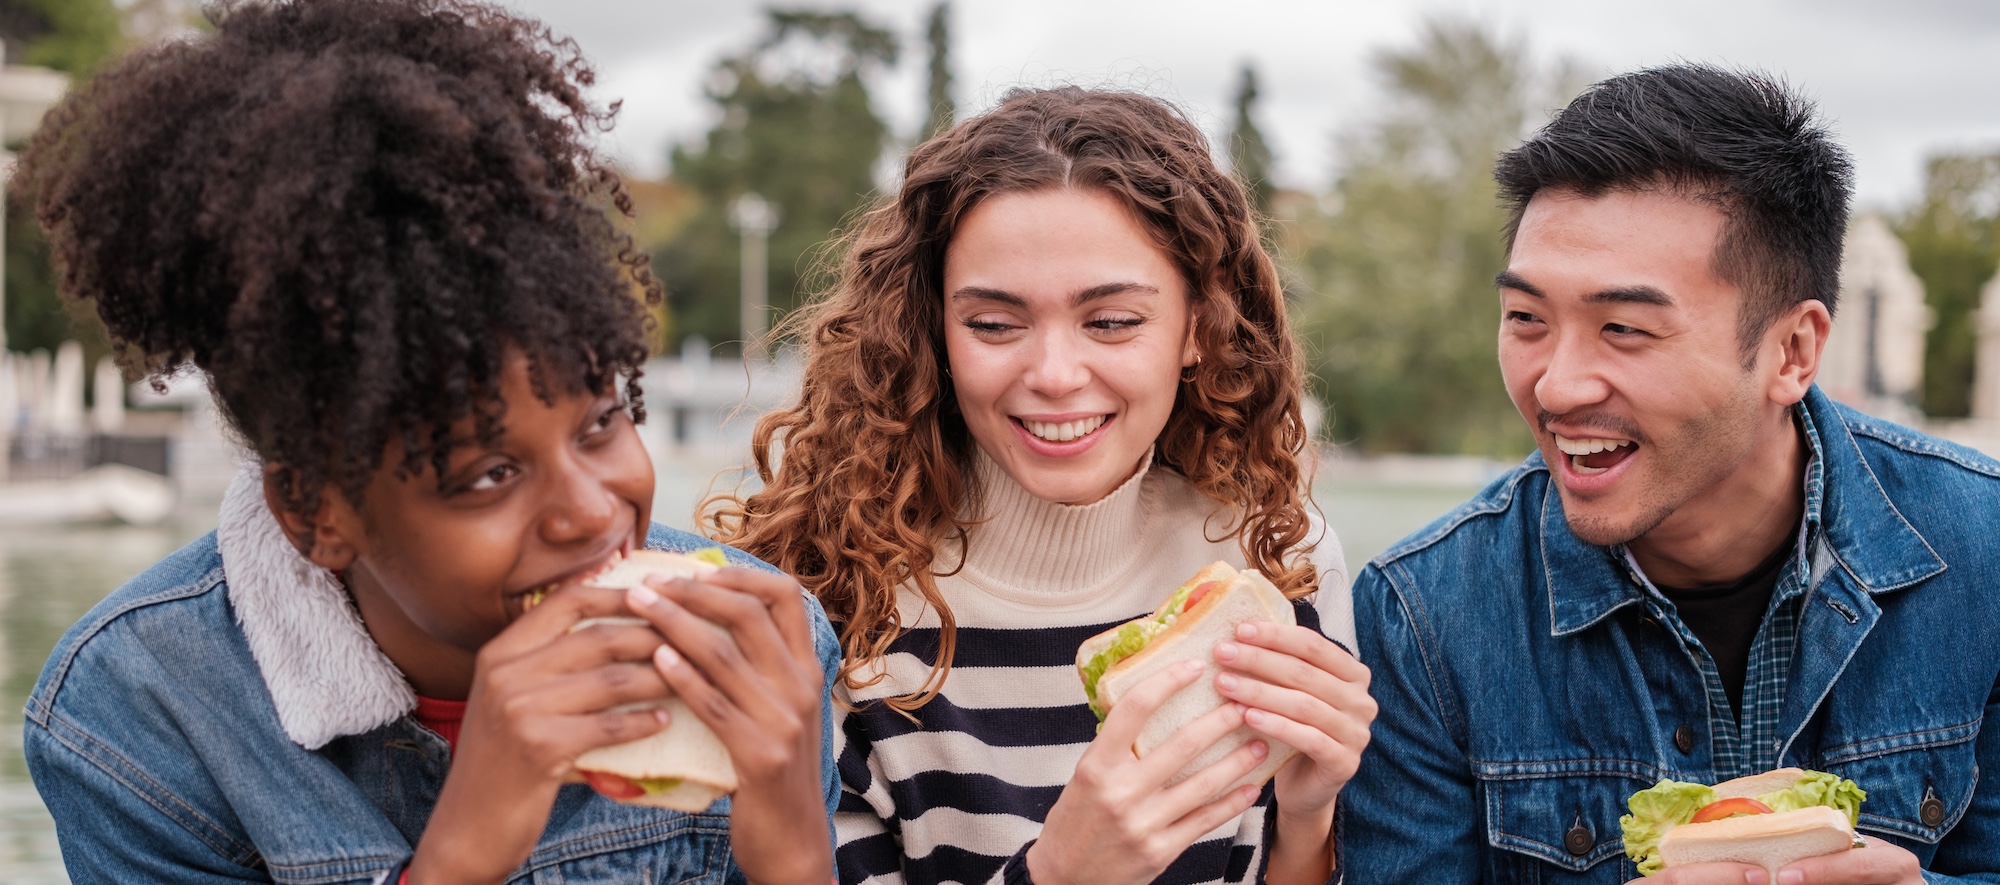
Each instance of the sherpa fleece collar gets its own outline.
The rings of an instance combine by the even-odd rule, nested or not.
[[[311,751],[339,737],[367,732],[400,718],[415,707],[415,695],[405,677],[372,640],[337,576],[307,560],[285,537],[263,494],[263,466],[248,458],[223,497],[217,532],[230,600],[288,738]]]

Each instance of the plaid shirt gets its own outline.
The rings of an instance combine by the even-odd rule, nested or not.
[[[1713,658],[1676,612],[1675,607],[1644,574],[1628,548],[1616,548],[1630,576],[1646,589],[1646,608],[1656,620],[1673,631],[1702,674],[1708,699],[1713,762],[1718,781],[1777,769],[1785,738],[1779,731],[1781,713],[1796,651],[1799,619],[1810,590],[1831,562],[1821,537],[1820,515],[1823,503],[1823,465],[1819,456],[1818,432],[1803,407],[1794,412],[1803,432],[1814,438],[1805,474],[1805,505],[1792,556],[1782,568],[1762,622],[1749,649],[1740,714],[1732,708]]]

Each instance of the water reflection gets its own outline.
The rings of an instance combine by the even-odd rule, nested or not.
[[[134,575],[213,527],[211,513],[149,527],[98,525],[47,527],[10,527],[0,535],[0,880],[16,885],[59,885],[68,881],[63,872],[51,822],[29,779],[21,752],[22,708],[50,651],[62,634],[99,600]]]

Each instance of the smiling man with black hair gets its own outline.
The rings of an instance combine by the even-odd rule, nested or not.
[[[1854,885],[2000,879],[2000,782],[2000,735],[1982,727],[2000,697],[2000,617],[1991,577],[2000,566],[2000,463],[1833,403],[1813,384],[1835,308],[1852,166],[1804,100],[1766,76],[1679,64],[1615,77],[1591,87],[1529,141],[1501,158],[1495,174],[1510,208],[1508,267],[1498,275],[1501,376],[1541,450],[1455,511],[1373,560],[1354,584],[1361,658],[1373,668],[1380,717],[1358,775],[1342,795],[1342,864],[1348,883],[1623,882],[1637,874],[1623,852],[1619,821],[1629,795],[1664,778],[1709,783],[1789,765],[1828,771],[1857,781],[1869,794],[1858,821],[1867,846],[1781,868],[1775,883]],[[1732,863],[1670,868],[1655,880],[1680,884],[1767,882],[1766,870]]]

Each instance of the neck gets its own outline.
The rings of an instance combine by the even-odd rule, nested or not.
[[[408,618],[407,613],[384,592],[370,571],[358,561],[347,573],[346,586],[366,629],[378,647],[406,677],[415,693],[423,697],[441,700],[465,700],[473,682],[475,654],[441,640],[421,629]]]
[[[1804,501],[1804,477],[1808,453],[1789,409],[1783,409],[1770,421],[1746,460],[1711,491],[1680,507],[1660,525],[1627,545],[1635,560],[1653,583],[1676,587],[1713,586],[1737,581],[1764,563],[1777,548],[1791,537],[1802,516]]]

